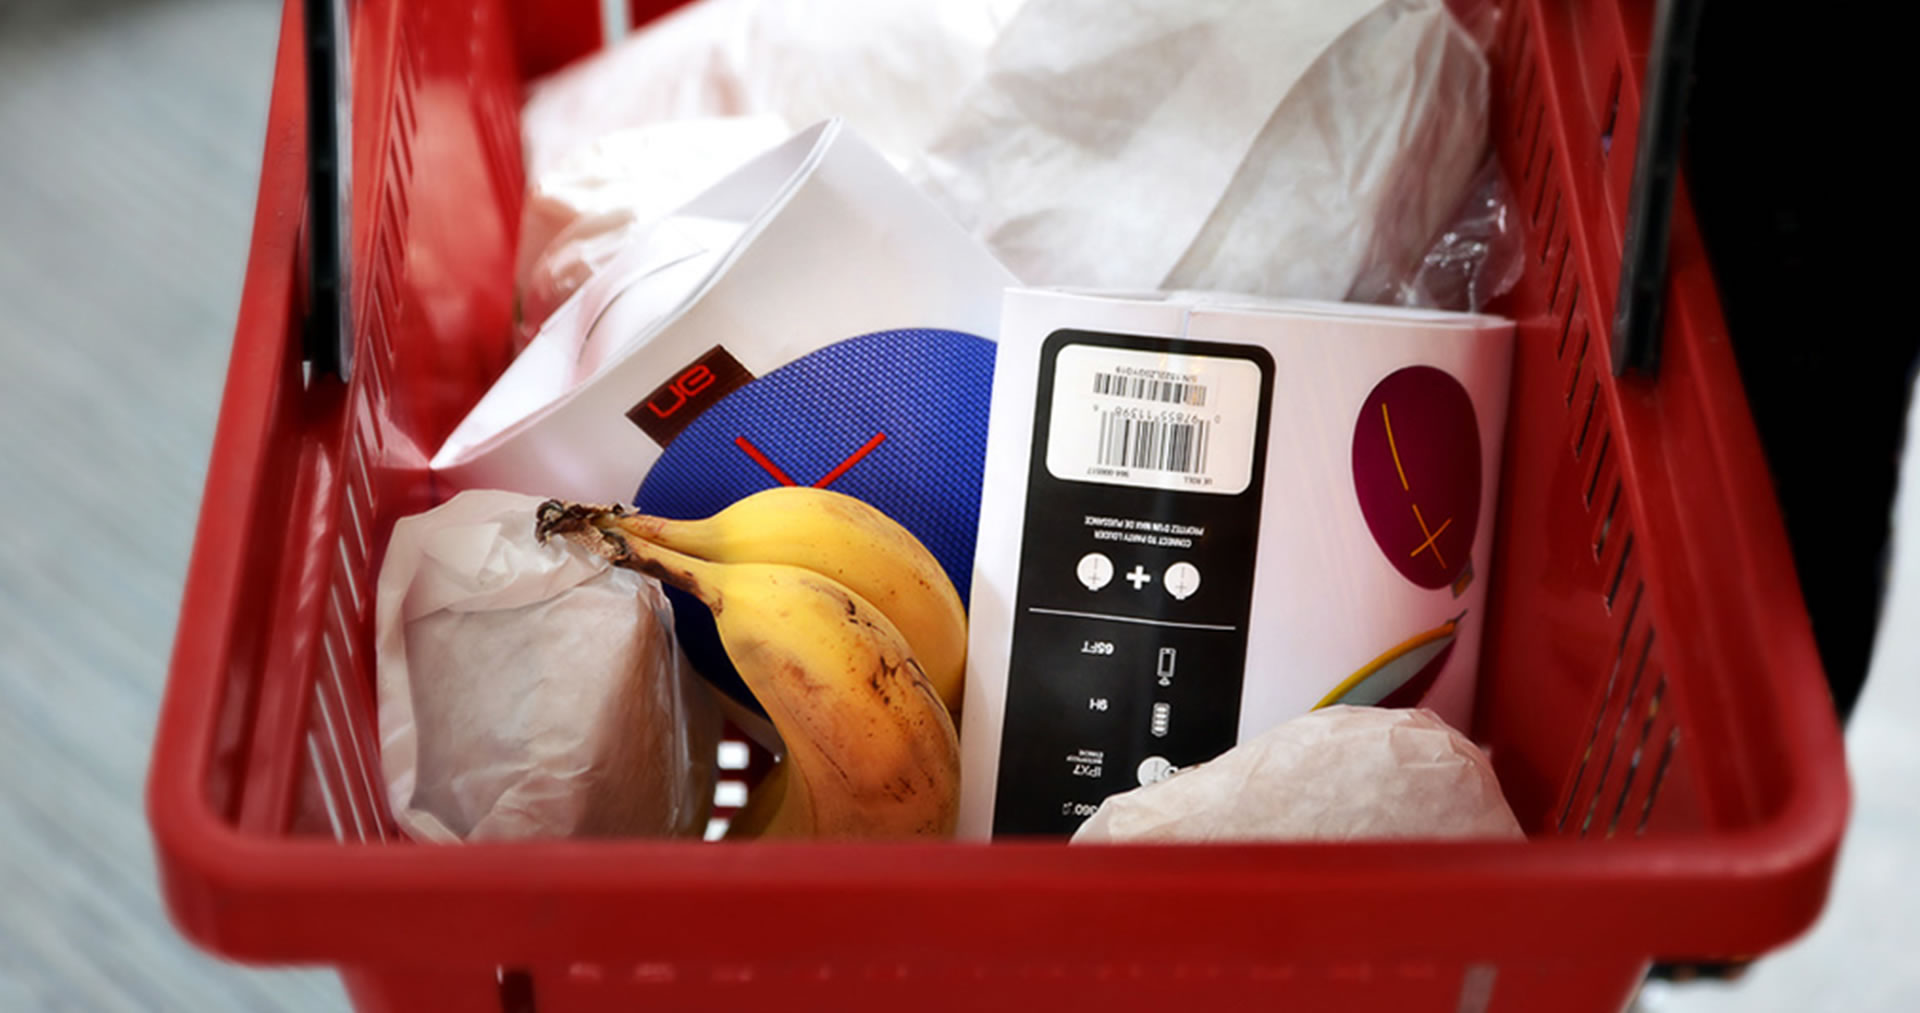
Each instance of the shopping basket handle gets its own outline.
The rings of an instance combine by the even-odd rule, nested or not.
[[[1637,150],[1626,218],[1621,273],[1612,331],[1612,370],[1617,377],[1631,370],[1651,375],[1658,370],[1667,283],[1668,249],[1686,108],[1703,0],[1658,0],[1642,98]]]
[[[309,214],[307,224],[309,283],[308,313],[303,324],[303,347],[309,381],[330,373],[344,379],[350,374],[352,355],[351,303],[348,294],[351,192],[351,129],[349,32],[344,0],[304,0]]]

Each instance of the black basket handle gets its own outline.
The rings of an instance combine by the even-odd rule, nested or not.
[[[1703,0],[1658,0],[1642,100],[1637,149],[1626,220],[1621,271],[1611,342],[1613,374],[1620,377],[1631,370],[1655,375],[1659,364],[1667,282],[1669,236],[1696,44]]]
[[[307,314],[303,324],[303,349],[310,381],[329,374],[345,379],[350,373],[352,358],[351,302],[348,293],[351,233],[351,127],[349,29],[344,0],[303,0],[305,37],[308,186],[307,240],[309,297]]]

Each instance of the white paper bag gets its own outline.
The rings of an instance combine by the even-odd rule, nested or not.
[[[1340,841],[1404,838],[1520,838],[1524,836],[1502,793],[1488,758],[1469,740],[1428,711],[1335,706],[1286,722],[1212,760],[1153,784],[1108,798],[1072,838],[1073,844],[1288,840]]]
[[[732,174],[652,228],[570,297],[442,445],[430,465],[457,487],[507,489],[581,501],[629,501],[667,443],[699,413],[739,385],[813,351],[849,338],[890,329],[937,328],[991,338],[997,333],[1001,295],[1013,277],[872,149],[836,120],[810,128]]]
[[[657,582],[604,561],[560,540],[540,543],[533,534],[538,497],[474,490],[396,524],[379,578],[376,625],[381,762],[392,812],[410,836],[440,842],[561,836],[687,835],[702,832],[711,809],[720,716],[711,691],[685,664],[673,639],[671,611]]]
[[[562,303],[655,223],[729,173],[788,138],[792,132],[775,116],[698,119],[633,127],[598,137],[565,155],[530,179],[522,212],[515,275],[519,347],[523,347]]]
[[[1122,4],[1085,0],[1029,0],[989,52],[986,77],[966,94],[920,170],[924,186],[1028,284],[1140,289],[1201,288],[1315,299],[1341,299],[1369,262],[1411,263],[1458,202],[1485,150],[1488,84],[1484,58],[1440,0],[1159,0]]]

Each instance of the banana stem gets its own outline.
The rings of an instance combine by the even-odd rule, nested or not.
[[[542,540],[558,534],[618,565],[653,577],[691,594],[716,613],[721,608],[718,581],[713,578],[713,564],[642,539],[625,522],[639,516],[624,506],[597,506],[548,500],[536,512],[536,536]]]
[[[618,523],[621,528],[641,540],[712,562],[724,551],[727,532],[716,517],[702,520],[688,520],[637,513],[630,513],[619,516]]]

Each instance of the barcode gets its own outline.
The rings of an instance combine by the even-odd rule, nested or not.
[[[1192,474],[1205,472],[1209,439],[1209,422],[1199,419],[1183,422],[1139,419],[1121,416],[1112,412],[1101,412],[1097,465]]]
[[[1207,392],[1206,385],[1146,377],[1104,373],[1094,373],[1094,393],[1135,399],[1193,406],[1204,406]]]

